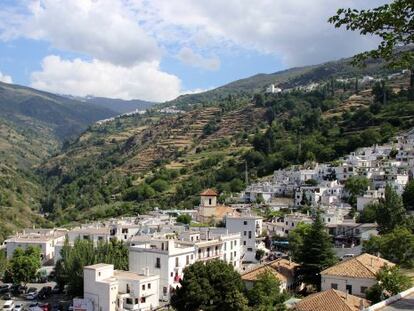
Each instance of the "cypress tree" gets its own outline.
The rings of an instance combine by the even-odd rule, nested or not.
[[[332,247],[331,239],[329,235],[325,230],[325,227],[319,211],[318,210],[315,220],[307,234],[305,235],[301,253],[301,265],[302,263],[301,274],[305,282],[312,284],[320,291],[320,272],[336,263],[336,259]]]

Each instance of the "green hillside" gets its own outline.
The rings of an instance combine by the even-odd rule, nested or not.
[[[347,58],[336,61],[333,61],[318,65],[293,68],[270,74],[258,74],[244,79],[238,80],[209,91],[197,94],[183,95],[172,101],[167,102],[162,105],[174,105],[182,109],[192,109],[189,106],[200,104],[207,104],[214,105],[216,101],[223,99],[230,95],[235,96],[247,96],[259,92],[263,92],[268,85],[274,84],[284,89],[291,88],[301,85],[305,85],[313,82],[322,81],[333,78],[350,78],[361,77],[364,75],[380,75],[391,71],[383,67],[383,61],[374,60],[368,61],[366,68],[357,68],[351,65],[352,58]]]
[[[95,121],[115,115],[112,111],[94,105],[86,104],[48,93],[15,85],[0,83],[0,217],[0,239],[18,228],[30,226],[34,224],[46,224],[47,220],[39,215],[40,203],[45,194],[43,185],[34,169],[48,158],[59,151],[64,141],[79,134]]]
[[[65,149],[63,153],[49,160],[40,170],[48,184],[49,199],[43,203],[44,210],[51,214],[51,220],[62,223],[137,213],[154,207],[167,208],[191,208],[197,203],[199,191],[207,187],[216,187],[223,194],[222,201],[232,193],[244,190],[245,168],[247,162],[249,180],[272,174],[273,170],[308,161],[331,161],[359,147],[385,142],[398,132],[414,126],[414,104],[406,90],[409,76],[403,76],[388,82],[384,90],[377,84],[359,85],[356,90],[354,79],[347,82],[337,82],[328,74],[318,81],[320,86],[310,93],[298,90],[283,94],[266,94],[260,93],[232,94],[220,100],[213,100],[203,105],[194,105],[187,113],[176,115],[163,115],[155,110],[145,115],[119,118],[112,122],[91,127]],[[385,92],[388,96],[385,106],[379,96]],[[307,74],[312,76],[314,70],[321,71],[319,67],[312,67]],[[378,76],[388,72],[379,70]],[[344,71],[351,76],[355,74]]]

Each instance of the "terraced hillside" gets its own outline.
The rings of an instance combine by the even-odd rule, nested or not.
[[[245,185],[245,168],[247,164],[249,178],[257,178],[272,173],[274,169],[313,160],[330,161],[358,147],[386,141],[399,130],[414,126],[414,103],[406,98],[405,77],[400,81],[390,81],[385,88],[399,91],[390,96],[386,105],[379,103],[377,86],[373,83],[361,87],[356,94],[352,86],[337,85],[333,90],[327,88],[329,80],[313,92],[295,91],[285,94],[261,94],[253,96],[230,96],[211,105],[197,106],[185,113],[176,115],[162,114],[154,110],[144,115],[123,117],[107,123],[92,126],[60,154],[47,162],[40,170],[49,181],[49,192],[54,194],[43,206],[45,212],[51,212],[51,219],[61,222],[80,221],[85,218],[109,217],[124,214],[132,214],[156,207],[166,208],[171,207],[192,208],[197,202],[197,193],[205,187],[215,186],[224,194],[223,199],[231,193],[242,190]]]

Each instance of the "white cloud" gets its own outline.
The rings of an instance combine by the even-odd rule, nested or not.
[[[376,46],[377,39],[369,37],[364,37],[357,33],[348,32],[342,29],[336,29],[326,21],[331,16],[335,14],[337,9],[341,7],[365,8],[374,7],[389,1],[383,0],[350,1],[336,0],[293,0],[289,1],[279,0],[246,1],[230,0],[225,1],[219,0],[200,1],[184,0],[154,0],[146,2],[135,0],[135,11],[147,20],[146,27],[147,32],[152,32],[161,41],[178,41],[187,45],[191,40],[196,44],[207,45],[216,50],[241,47],[281,56],[286,66],[292,66],[316,63],[350,55]]]
[[[105,0],[69,0],[38,0],[28,5],[29,13],[26,19],[17,19],[21,25],[7,28],[3,26],[3,38],[22,36],[34,39],[48,40],[54,47],[66,50],[82,53],[92,57],[119,65],[132,65],[141,62],[148,62],[160,59],[161,53],[155,40],[146,34],[140,27],[136,18],[121,1]],[[15,12],[14,17],[18,16]],[[13,32],[10,28],[14,28]]]
[[[217,71],[220,67],[220,61],[221,60],[216,57],[210,57],[212,58],[205,57],[195,52],[190,48],[186,47],[183,47],[179,52],[176,57],[182,62],[191,66],[196,67],[202,68],[208,70]]]
[[[0,70],[0,82],[8,83],[12,84],[10,83],[13,83],[13,81],[11,77],[11,76],[3,74]]]
[[[137,98],[152,101],[162,101],[174,99],[180,94],[181,82],[176,76],[163,72],[159,70],[159,63],[155,61],[152,62],[142,63],[129,67],[118,66],[113,64],[95,59],[91,61],[85,61],[80,59],[70,60],[63,60],[59,56],[51,55],[44,58],[42,62],[42,70],[37,72],[33,72],[31,76],[31,86],[40,89],[61,94],[69,94],[77,96],[84,96],[89,95],[127,99],[132,99]]]
[[[208,88],[199,88],[188,90],[184,90],[179,94],[182,95],[189,95],[194,94],[201,93],[214,89],[214,87],[210,87]]]

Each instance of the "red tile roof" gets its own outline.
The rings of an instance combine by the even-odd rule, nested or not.
[[[331,289],[329,290],[313,294],[305,298],[296,304],[294,308],[295,311],[356,311],[360,310],[360,306],[363,304],[364,308],[369,306],[371,304],[368,300],[348,294],[337,290]]]
[[[203,196],[218,196],[217,192],[213,189],[207,189],[203,191],[203,193],[202,191],[200,195]]]

